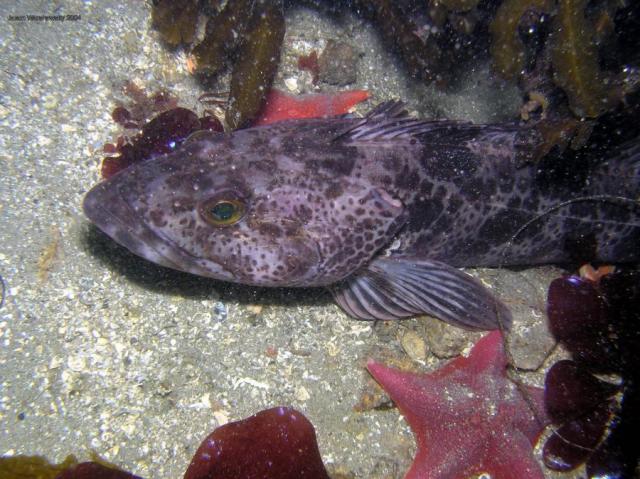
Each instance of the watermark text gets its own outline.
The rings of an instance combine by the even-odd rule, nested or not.
[[[7,17],[9,22],[58,22],[73,21],[77,21],[81,20],[81,15],[77,14],[68,14],[64,15],[10,15]]]

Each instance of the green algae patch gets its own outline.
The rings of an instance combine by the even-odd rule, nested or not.
[[[60,474],[66,470],[79,464],[76,457],[72,455],[67,456],[61,464],[51,464],[48,460],[41,456],[32,456],[18,455],[9,457],[0,457],[0,476],[4,479],[54,479]]]

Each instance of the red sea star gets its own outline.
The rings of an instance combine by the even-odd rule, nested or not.
[[[259,116],[252,126],[266,125],[272,123],[289,119],[318,118],[343,114],[348,112],[350,108],[368,98],[368,92],[361,90],[352,90],[326,94],[290,95],[273,88],[267,96],[264,107]]]
[[[435,372],[424,374],[416,374],[398,371],[371,360],[367,366],[373,376],[389,394],[409,423],[416,437],[417,453],[405,479],[462,479],[478,473],[489,473],[493,479],[510,479],[514,478],[543,479],[544,475],[533,455],[533,448],[541,432],[549,421],[544,411],[542,389],[526,386],[527,399],[507,376],[507,362],[500,332],[495,331],[482,338],[473,348],[469,356],[457,358]]]

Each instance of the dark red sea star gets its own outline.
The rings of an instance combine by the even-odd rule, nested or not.
[[[482,338],[473,348],[469,356],[457,358],[435,372],[424,374],[416,374],[394,370],[372,360],[367,365],[370,372],[388,393],[406,418],[416,437],[418,449],[412,465],[404,479],[461,479],[484,472],[489,473],[493,479],[508,479],[516,477],[543,479],[544,475],[533,455],[533,448],[541,432],[549,421],[544,411],[543,389],[527,386],[519,388],[507,377],[507,361],[500,332],[495,331]]]

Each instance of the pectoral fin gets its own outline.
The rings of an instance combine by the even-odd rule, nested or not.
[[[387,320],[405,318],[421,314],[428,314],[449,323],[467,329],[476,330],[509,329],[511,322],[511,314],[505,305],[496,298],[478,281],[471,276],[457,269],[440,262],[409,257],[385,257],[375,259],[363,269],[330,288],[337,303],[350,315],[359,319],[376,319]]]

